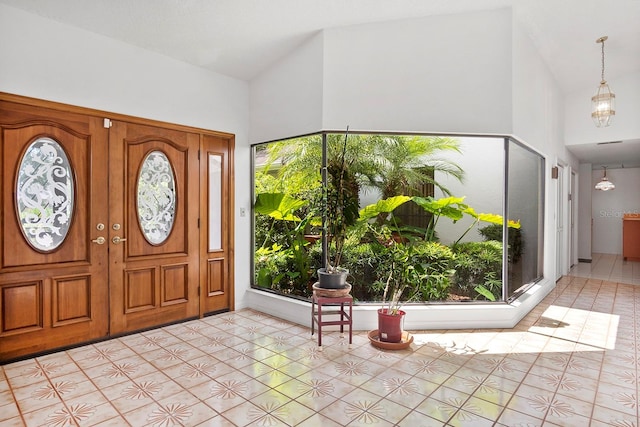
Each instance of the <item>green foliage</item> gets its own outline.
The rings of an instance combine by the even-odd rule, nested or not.
[[[311,263],[306,246],[309,244],[303,236],[306,228],[313,218],[312,212],[301,218],[297,215],[297,211],[306,206],[308,202],[303,200],[299,200],[282,193],[263,193],[258,195],[254,207],[254,212],[259,216],[272,218],[270,231],[266,235],[262,246],[256,250],[255,268],[256,274],[256,283],[261,287],[278,290],[285,293],[308,294],[308,286],[311,275]],[[276,224],[280,225],[282,233],[282,239],[268,246],[271,240],[271,233],[274,229]]]
[[[376,242],[369,244],[372,253],[377,255],[367,263],[375,265],[376,280],[369,282],[372,294],[369,301],[385,301],[391,305],[390,310],[399,309],[402,304],[409,301],[422,302],[447,300],[449,296],[451,281],[454,272],[452,268],[455,258],[451,249],[446,246],[436,242],[419,241],[405,244],[393,241],[387,248]]]
[[[309,282],[310,272],[306,264],[307,258],[301,254],[305,253],[299,248],[285,248],[275,245],[271,248],[262,248],[256,251],[256,259],[255,263],[256,277],[256,284],[260,287],[277,291],[283,294],[305,296],[310,296]]]
[[[294,214],[295,211],[307,205],[309,201],[296,199],[286,194],[280,193],[262,193],[257,195],[257,198],[254,207],[255,212],[266,215],[278,220],[295,221],[299,222],[302,220]]]
[[[400,194],[416,194],[415,190],[425,184],[431,184],[438,188],[445,194],[450,194],[449,190],[439,182],[433,179],[433,171],[438,171],[440,175],[446,175],[462,181],[465,172],[457,164],[444,157],[440,157],[440,153],[451,152],[460,152],[460,145],[458,139],[442,137],[410,136],[398,135],[369,135],[373,164],[373,168],[368,176],[368,184],[379,189],[384,200]]]
[[[352,285],[351,293],[356,300],[361,301],[379,301],[382,294],[382,289],[374,284],[378,279],[378,271],[382,265],[388,264],[391,260],[391,253],[386,250],[380,250],[380,245],[372,242],[366,243],[352,244],[346,243],[343,258],[343,264],[348,266],[350,272],[349,277],[349,281]]]
[[[442,217],[446,217],[450,219],[455,223],[461,219],[466,215],[471,216],[474,220],[472,223],[456,241],[454,245],[459,243],[470,230],[481,222],[488,222],[492,224],[499,225],[503,225],[503,219],[501,215],[486,213],[476,213],[473,208],[464,203],[465,197],[446,197],[438,199],[431,197],[414,197],[413,201],[427,212],[431,214],[431,219],[425,234],[425,239],[430,241],[435,240],[435,229],[439,219]],[[509,220],[508,225],[510,228],[519,229],[521,224],[517,221]]]
[[[468,242],[459,244],[454,246],[453,250],[456,255],[456,259],[454,266],[456,273],[454,277],[454,285],[456,294],[465,297],[476,299],[484,295],[483,289],[488,290],[493,295],[496,300],[501,298],[502,284],[501,278],[502,274],[502,243],[495,241],[487,241],[485,242]],[[480,291],[476,290],[477,286]]]
[[[381,214],[388,214],[393,212],[397,208],[408,201],[412,199],[411,197],[402,195],[398,195],[390,198],[380,200],[375,203],[368,206],[359,211],[359,216],[361,221],[367,221],[371,219],[376,217]]]
[[[427,229],[425,233],[425,240],[431,241],[435,241],[435,229],[440,218],[444,216],[452,220],[454,223],[463,218],[465,209],[468,209],[467,205],[463,203],[465,197],[447,197],[439,199],[435,199],[432,197],[414,197],[413,201],[427,212],[431,214],[431,218]]]
[[[438,152],[459,151],[457,141],[446,138],[414,137],[379,135],[353,135],[327,134],[327,189],[321,190],[320,167],[322,156],[322,140],[320,136],[303,137],[258,147],[261,165],[256,171],[255,235],[256,239],[255,285],[291,295],[309,296],[316,268],[320,266],[343,266],[349,269],[353,295],[359,301],[391,301],[396,308],[406,301],[442,301],[461,298],[495,301],[501,297],[502,249],[500,242],[458,243],[468,232],[482,222],[492,224],[479,230],[488,239],[501,232],[503,219],[500,215],[477,213],[464,202],[464,197],[454,197],[432,178],[434,170],[462,180],[463,172],[456,164],[436,158]],[[472,217],[472,223],[451,248],[437,242],[436,224],[443,217],[455,222],[465,217]],[[395,209],[412,200],[423,209],[430,222],[426,229],[402,224],[394,214]],[[320,242],[310,243],[305,240],[305,234],[319,234],[321,212],[325,214],[327,227],[324,232],[328,239],[332,259],[323,262]],[[359,211],[359,196],[370,187],[377,187],[384,199]],[[439,187],[447,196],[440,199],[410,195],[427,182]],[[510,257],[521,245],[519,227],[519,223],[510,220]]]
[[[262,247],[270,247],[274,244],[286,242],[290,233],[290,225],[283,221],[277,221],[267,215],[255,214],[254,218],[255,240],[256,250]]]
[[[416,299],[420,301],[443,301],[448,299],[451,288],[451,280],[455,272],[452,267],[455,261],[455,255],[450,248],[437,242],[423,241],[412,246],[413,250],[411,261],[422,264],[426,274],[426,279],[420,283]]]
[[[486,299],[490,301],[495,302],[496,298],[492,292],[488,289],[482,285],[477,285],[474,289],[475,291]]]
[[[523,248],[521,228],[509,228],[508,238],[509,252],[508,254],[509,262],[517,263],[521,257]],[[485,240],[492,240],[502,242],[503,236],[503,227],[499,224],[491,224],[478,230]]]
[[[345,135],[343,143],[338,153],[331,153],[327,163],[327,174],[328,186],[325,190],[324,199],[325,234],[328,242],[328,252],[324,264],[327,272],[335,272],[340,267],[345,242],[349,228],[355,225],[359,217],[359,196],[360,188],[356,175],[352,169],[355,159],[348,155],[348,135]]]

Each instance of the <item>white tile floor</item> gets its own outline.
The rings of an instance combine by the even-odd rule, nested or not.
[[[640,370],[640,287],[622,282],[637,280],[640,263],[621,263],[614,257],[603,255],[589,265],[579,265],[556,286],[549,296],[512,330],[412,331],[415,340],[410,349],[395,352],[381,351],[371,346],[364,331],[355,335],[351,350],[337,331],[323,334],[324,350],[319,352],[309,328],[291,324],[252,310],[242,310],[175,325],[1,366],[0,371],[0,426],[306,426],[411,426],[638,426],[638,377]],[[578,277],[573,274],[589,275],[593,278]]]
[[[592,278],[632,284],[640,285],[640,262],[623,261],[622,255],[593,253],[591,263],[579,263],[571,269],[570,274],[582,277]]]

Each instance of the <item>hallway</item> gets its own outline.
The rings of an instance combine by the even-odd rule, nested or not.
[[[577,265],[540,304],[512,330],[452,330],[412,331],[415,339],[410,350],[394,352],[381,351],[371,346],[364,331],[356,333],[352,350],[337,331],[324,335],[324,351],[319,351],[308,327],[296,325],[247,309],[170,326],[6,365],[0,367],[0,426],[170,426],[177,425],[196,426],[408,426],[638,426],[638,376],[640,372],[640,287],[628,283],[640,284],[640,263],[623,263],[615,257],[599,254],[591,265]]]
[[[592,253],[592,263],[580,263],[572,268],[569,274],[575,276],[605,280],[640,285],[640,262],[624,261],[621,255]]]

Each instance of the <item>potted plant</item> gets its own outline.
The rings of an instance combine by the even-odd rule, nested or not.
[[[401,308],[405,302],[413,300],[419,293],[421,284],[428,279],[426,268],[419,263],[412,263],[412,247],[408,244],[392,239],[390,243],[391,261],[390,271],[385,283],[382,305],[378,310],[378,337],[381,342],[398,343],[402,341],[404,317],[406,313]]]
[[[337,156],[330,156],[323,171],[323,179],[325,183],[323,197],[323,229],[326,242],[323,246],[323,268],[318,269],[319,288],[339,289],[347,286],[346,281],[348,271],[340,266],[348,230],[357,223],[359,216],[359,186],[356,175],[351,169],[353,161],[347,158],[348,127],[344,139]]]
[[[413,299],[420,294],[421,286],[428,278],[427,269],[413,258],[413,247],[410,239],[403,237],[399,227],[395,222],[392,211],[413,198],[402,195],[381,200],[360,210],[359,223],[374,236],[375,241],[389,254],[389,264],[379,266],[380,270],[387,272],[384,287],[382,307],[378,311],[378,339],[383,342],[394,343],[401,343],[403,333],[402,326],[405,313],[401,308],[404,303]]]

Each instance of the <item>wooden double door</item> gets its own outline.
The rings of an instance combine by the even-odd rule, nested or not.
[[[0,361],[143,329],[233,308],[232,231],[232,173],[233,135],[141,120],[0,94],[1,163],[0,274]]]

